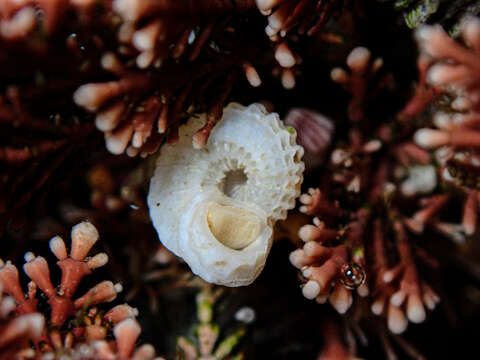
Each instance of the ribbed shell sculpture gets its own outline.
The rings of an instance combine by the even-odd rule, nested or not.
[[[205,116],[190,119],[187,124],[180,128],[180,138],[177,144],[162,147],[150,185],[148,200],[151,217],[160,239],[167,248],[186,261],[194,273],[211,283],[229,286],[242,286],[250,284],[262,271],[272,243],[273,225],[277,220],[286,218],[287,211],[295,206],[295,200],[299,196],[304,165],[301,160],[303,148],[295,144],[296,134],[293,129],[285,127],[276,113],[268,113],[262,105],[256,103],[246,107],[233,102],[224,109],[222,118],[214,128],[204,149],[193,149],[191,136],[205,124]]]

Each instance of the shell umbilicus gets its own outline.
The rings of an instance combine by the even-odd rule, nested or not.
[[[276,113],[267,113],[263,105],[255,104],[246,107],[232,102],[224,110],[223,116],[211,133],[207,143],[203,149],[194,149],[192,145],[192,135],[205,124],[205,116],[190,119],[188,123],[180,128],[180,139],[176,145],[165,145],[157,161],[154,175],[151,180],[148,201],[151,218],[161,240],[165,246],[188,263],[193,272],[209,282],[229,286],[241,286],[250,284],[260,273],[263,268],[272,243],[273,225],[277,220],[286,218],[287,210],[292,209],[299,194],[304,165],[301,159],[304,150],[295,143],[296,135],[294,130],[285,128]]]

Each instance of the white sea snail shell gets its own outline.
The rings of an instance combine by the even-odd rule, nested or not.
[[[166,247],[188,263],[193,272],[209,282],[229,286],[241,286],[250,284],[262,271],[272,243],[273,225],[277,220],[286,218],[287,211],[295,206],[295,199],[299,196],[304,165],[301,160],[303,148],[295,144],[296,132],[284,126],[276,113],[267,113],[263,105],[255,104],[246,107],[232,102],[224,110],[222,118],[213,129],[205,147],[199,150],[192,148],[192,135],[205,124],[205,116],[190,119],[187,124],[180,128],[180,138],[177,144],[162,147],[150,185],[148,200],[151,218],[161,240]]]

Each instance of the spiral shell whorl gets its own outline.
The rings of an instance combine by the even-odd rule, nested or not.
[[[253,104],[248,107],[233,103],[224,109],[224,115],[212,131],[205,147],[199,150],[192,148],[191,137],[205,122],[205,117],[192,119],[180,129],[180,141],[174,146],[164,146],[151,182],[148,200],[151,217],[161,240],[167,248],[185,259],[194,272],[208,281],[223,285],[236,286],[249,284],[257,277],[263,267],[271,245],[272,227],[277,220],[285,218],[288,210],[294,207],[295,199],[299,196],[304,166],[301,160],[303,149],[295,143],[296,133],[285,128],[277,114],[268,114],[261,104]],[[239,209],[250,209],[263,225],[258,240],[241,249],[232,249],[215,239],[206,224],[206,212],[211,202],[227,203]]]

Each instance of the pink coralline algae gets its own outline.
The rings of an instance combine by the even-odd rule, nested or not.
[[[2,359],[19,358],[30,356],[33,351],[30,347],[30,342],[40,337],[44,330],[45,324],[45,320],[42,314],[35,312],[18,315],[14,313],[15,307],[15,300],[11,297],[3,293],[3,283],[0,282],[0,334],[1,338],[0,343],[0,355]]]
[[[39,24],[46,33],[53,33],[64,19],[66,13],[73,11],[81,18],[87,19],[91,19],[96,4],[96,0],[19,0],[4,0],[0,12],[0,37],[8,41],[17,41],[25,38],[34,31]]]
[[[256,4],[259,10],[263,15],[267,16],[268,24],[265,28],[265,32],[271,41],[276,43],[274,55],[279,67],[274,69],[274,73],[278,74],[281,80],[282,86],[286,89],[293,89],[296,84],[296,75],[298,75],[298,67],[302,62],[302,58],[294,49],[294,44],[298,39],[299,35],[313,36],[322,30],[329,18],[338,10],[340,2],[334,1],[304,0],[287,1],[285,0],[256,0]]]
[[[5,325],[11,337],[4,337],[0,349],[8,354],[14,349],[19,351],[16,356],[21,358],[46,359],[61,353],[68,354],[73,358],[88,359],[92,358],[113,359],[126,359],[130,357],[139,334],[139,326],[134,318],[138,314],[137,310],[125,304],[115,306],[105,313],[98,310],[99,305],[113,301],[122,289],[120,284],[114,284],[110,281],[100,282],[81,296],[74,296],[82,279],[96,269],[107,264],[108,258],[104,252],[88,258],[88,253],[98,239],[98,232],[92,224],[83,221],[72,229],[72,242],[69,254],[63,240],[58,235],[50,240],[50,249],[57,258],[62,274],[61,283],[56,287],[51,282],[49,265],[46,258],[27,253],[25,257],[24,271],[31,280],[28,285],[28,291],[26,296],[22,289],[17,268],[11,262],[3,263],[0,272],[0,284],[2,288],[2,302],[5,306],[5,319],[11,311],[17,315]],[[149,344],[137,349],[133,358],[149,360],[154,358],[155,353]],[[112,329],[117,342],[116,351],[99,341],[106,339]],[[38,306],[44,306],[42,297],[37,295],[38,288],[44,294],[48,307],[49,319]]]
[[[251,85],[258,86],[261,82],[255,69],[245,58],[228,58],[220,56],[218,63],[190,60],[194,63],[167,63],[153,73],[146,73],[134,68],[127,67],[116,54],[108,52],[101,57],[101,65],[107,71],[113,74],[118,79],[106,82],[84,84],[77,89],[73,97],[75,103],[88,111],[96,113],[95,126],[105,134],[106,147],[112,154],[120,154],[124,152],[131,157],[140,154],[144,156],[154,153],[164,141],[175,144],[178,140],[178,129],[186,111],[193,110],[193,105],[211,89],[213,83],[222,80],[222,93],[210,100],[207,110],[207,123],[192,137],[193,145],[197,148],[203,148],[212,129],[220,118],[228,95],[239,74],[243,71]]]
[[[433,128],[418,129],[414,136],[415,143],[423,148],[435,150],[435,156],[440,166],[439,172],[442,180],[451,186],[459,188],[464,194],[464,205],[461,223],[457,224],[438,222],[433,224],[438,230],[458,242],[464,242],[465,235],[470,236],[476,233],[478,205],[478,176],[480,136],[478,131],[480,96],[479,80],[480,38],[480,21],[476,18],[468,18],[463,22],[461,35],[465,45],[460,44],[449,37],[440,26],[426,26],[419,29],[416,34],[422,56],[429,65],[426,71],[427,83],[438,92],[451,97],[450,107],[444,111],[437,111],[433,116]],[[425,205],[423,210],[414,216],[414,226],[420,228],[449,202],[451,194],[447,193]]]
[[[420,210],[412,216],[402,215],[403,208],[401,202],[403,197],[421,197],[425,192],[430,194],[422,199],[428,209],[437,209],[446,203],[444,195],[431,195],[437,184],[431,156],[408,140],[406,136],[394,137],[385,123],[374,124],[371,131],[366,111],[368,88],[380,86],[382,75],[376,76],[382,66],[382,60],[370,60],[370,51],[364,48],[355,48],[348,57],[346,62],[351,71],[351,75],[341,68],[335,68],[331,73],[332,79],[345,87],[353,95],[348,110],[348,118],[353,123],[360,123],[348,130],[348,140],[334,144],[327,167],[327,173],[322,177],[319,188],[312,188],[300,197],[300,211],[313,217],[313,223],[302,226],[297,234],[305,244],[290,254],[290,262],[300,270],[303,278],[302,293],[307,299],[314,299],[319,303],[329,302],[342,315],[354,306],[355,292],[361,298],[367,298],[373,314],[386,317],[389,330],[396,334],[404,332],[409,322],[420,323],[426,319],[426,308],[433,310],[439,301],[437,294],[419,274],[418,263],[425,257],[424,252],[412,246],[412,234],[421,233],[424,225],[432,218],[434,211]],[[398,254],[394,257],[387,255],[386,246]],[[416,174],[414,178],[405,178],[402,172]],[[392,165],[389,159],[394,159],[399,166]]]
[[[273,40],[277,40],[277,38],[283,37],[294,28],[299,34],[313,35],[322,29],[328,19],[330,14],[335,8],[335,1],[329,2],[314,0],[293,1],[281,0],[256,0],[256,4],[263,15],[268,16],[268,24],[265,30],[266,34]]]

